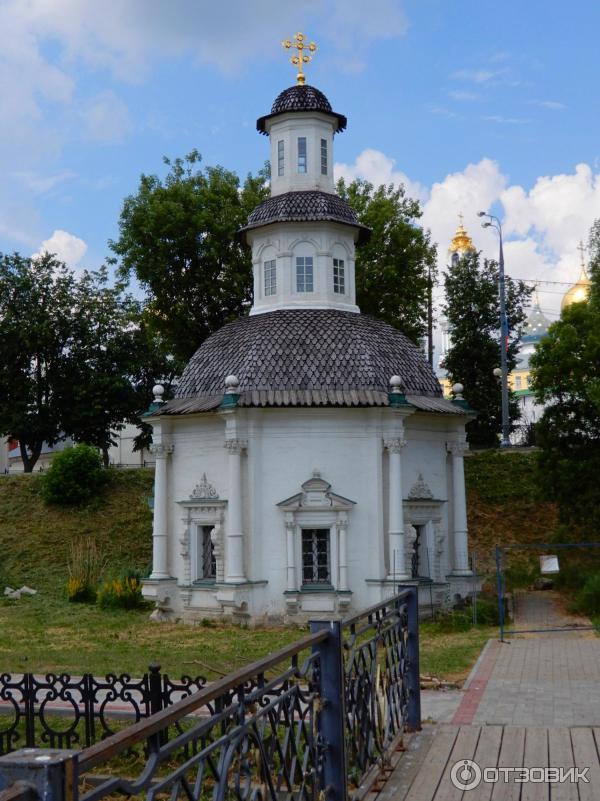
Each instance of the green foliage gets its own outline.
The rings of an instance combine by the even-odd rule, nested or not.
[[[464,397],[478,414],[477,418],[466,426],[469,444],[476,447],[495,447],[498,443],[498,435],[501,429],[501,391],[492,370],[499,366],[500,359],[498,335],[499,322],[498,267],[494,261],[481,260],[479,254],[473,253],[460,258],[449,267],[445,280],[446,304],[444,312],[448,320],[449,332],[452,344],[445,359],[445,366],[451,383],[458,382],[464,385]],[[526,318],[525,305],[532,291],[522,282],[506,277],[506,307],[509,326],[509,342],[507,352],[507,361],[509,372],[516,366],[519,343]],[[519,405],[511,392],[509,399],[509,416],[512,423],[519,418]]]
[[[146,321],[151,330],[162,337],[169,351],[185,362],[208,336],[229,321],[244,314],[251,298],[252,274],[250,250],[239,241],[237,231],[246,224],[250,211],[268,196],[264,171],[255,177],[249,175],[241,187],[238,175],[221,167],[199,168],[200,154],[195,150],[183,159],[163,160],[170,170],[164,180],[155,175],[141,175],[138,192],[125,198],[120,217],[118,239],[109,244],[120,261],[120,273],[123,277],[134,276],[147,294]]]
[[[87,503],[94,498],[105,485],[106,479],[97,450],[91,446],[81,444],[55,454],[50,467],[42,478],[41,489],[42,496],[47,503],[63,506],[79,506]]]
[[[0,319],[2,323],[0,342],[0,435],[18,439],[26,472],[32,472],[45,441],[50,446],[67,437],[96,446],[106,455],[116,432],[127,422],[134,422],[151,401],[151,386],[160,378],[168,385],[177,366],[169,357],[164,344],[152,338],[143,322],[140,304],[124,292],[123,286],[108,287],[108,271],[86,272],[78,277],[52,255],[32,259],[0,254]]]
[[[477,493],[480,500],[498,503],[513,500],[537,500],[539,496],[539,485],[540,477],[537,453],[521,452],[512,452],[508,450],[489,450],[471,454],[465,461],[465,476],[469,490]]]
[[[590,236],[592,285],[589,302],[575,303],[564,309],[559,320],[552,324],[531,359],[534,391],[538,402],[545,405],[544,414],[537,427],[538,443],[541,449],[540,466],[546,495],[558,502],[561,521],[578,529],[578,537],[596,538],[600,525],[600,485],[597,479],[600,469],[600,221],[595,222]]]
[[[383,320],[400,329],[416,343],[426,332],[427,297],[429,282],[436,282],[436,247],[430,242],[430,234],[415,224],[422,214],[419,202],[406,197],[404,187],[382,186],[376,187],[363,180],[355,180],[347,185],[342,178],[337,185],[338,194],[353,207],[361,223],[372,229],[372,236],[368,242],[358,246],[356,257],[356,276],[357,302],[362,312]]]
[[[495,626],[499,625],[499,614],[497,597],[485,597],[480,595],[477,599],[477,621],[478,625],[487,626]]]
[[[583,586],[576,595],[576,610],[581,613],[591,616],[596,617],[600,616],[600,573],[595,573],[587,578]]]
[[[100,607],[104,609],[112,608],[131,609],[136,609],[142,607],[145,603],[142,594],[142,584],[139,572],[132,570],[128,570],[121,577],[104,582],[98,589],[97,594],[97,602]]]

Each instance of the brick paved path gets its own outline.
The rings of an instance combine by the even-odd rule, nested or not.
[[[456,724],[474,723],[553,726],[600,725],[600,638],[593,632],[565,631],[515,637],[507,642],[489,641],[453,719]],[[557,608],[555,593],[537,592],[529,595],[520,606],[519,624],[529,629],[530,624],[561,620],[564,626],[570,619],[565,612]],[[586,619],[579,619],[580,624],[589,623]]]

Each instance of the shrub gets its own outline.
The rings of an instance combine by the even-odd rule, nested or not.
[[[135,571],[129,571],[121,577],[104,582],[97,592],[97,602],[101,608],[115,608],[132,609],[141,607],[145,603],[142,594],[142,585],[140,575]]]
[[[497,599],[489,598],[485,598],[480,595],[477,599],[477,619],[478,625],[492,626],[499,625],[499,616]]]
[[[97,586],[104,564],[104,560],[93,538],[89,537],[71,543],[70,556],[68,564],[69,578],[66,585],[68,600],[72,602],[83,602],[92,603],[96,601]]]
[[[597,573],[587,578],[583,586],[576,596],[576,607],[579,612],[587,615],[596,617],[600,615],[600,573]]]
[[[88,502],[96,496],[106,482],[106,475],[102,468],[100,457],[96,449],[87,445],[81,444],[57,453],[53,458],[52,463],[46,474],[42,477],[41,490],[42,496],[47,503],[65,506],[78,506]]]

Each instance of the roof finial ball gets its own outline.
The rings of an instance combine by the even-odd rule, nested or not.
[[[297,50],[297,54],[290,57],[290,62],[298,68],[297,76],[297,85],[305,85],[305,76],[303,70],[303,65],[311,62],[313,57],[312,54],[316,52],[317,46],[314,42],[306,43],[306,36],[299,31],[295,36],[293,41],[287,39],[282,42],[282,46],[287,50],[293,48]],[[303,51],[309,50],[311,55]]]
[[[164,386],[160,384],[155,384],[152,391],[154,399],[154,403],[160,404],[164,402],[163,396],[165,391]]]
[[[464,399],[462,394],[464,389],[463,385],[460,383],[455,383],[452,387],[452,392],[454,396],[454,400],[462,400]]]
[[[396,394],[401,394],[403,390],[402,389],[402,385],[403,383],[401,377],[397,375],[393,375],[390,379],[389,383],[391,388],[391,393]]]
[[[239,382],[238,377],[232,374],[225,377],[226,394],[237,394],[239,386]]]

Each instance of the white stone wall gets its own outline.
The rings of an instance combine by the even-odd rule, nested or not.
[[[267,123],[270,136],[271,172],[271,194],[276,195],[291,191],[317,190],[330,193],[335,191],[333,172],[333,156],[334,118],[315,112],[306,112],[301,114],[295,113],[279,115]],[[307,154],[305,174],[297,171],[298,137],[306,138]],[[327,175],[321,174],[321,138],[327,141]],[[278,141],[284,142],[284,175],[278,176]]]
[[[254,281],[254,302],[250,315],[278,309],[309,308],[332,308],[355,312],[359,311],[355,301],[355,243],[356,230],[349,226],[323,222],[282,223],[248,232],[247,238],[252,250]],[[314,283],[313,292],[296,292],[296,260],[297,256],[311,256],[313,260]],[[264,262],[276,260],[277,280],[277,293],[266,297],[264,289]],[[334,293],[333,274],[333,258],[343,259],[345,271],[345,294]]]
[[[172,442],[173,452],[168,457],[168,571],[182,587],[170,587],[170,603],[176,615],[192,619],[212,615],[237,615],[254,622],[282,619],[301,621],[311,616],[358,610],[390,594],[387,529],[388,525],[389,485],[387,478],[389,455],[384,451],[383,439],[396,431],[401,417],[389,409],[269,409],[235,409],[236,435],[248,443],[242,455],[242,499],[245,584],[232,587],[218,581],[215,586],[190,585],[190,537],[195,536],[189,525],[190,515],[210,525],[222,515],[222,528],[215,535],[226,550],[230,491],[224,414],[209,414],[171,418],[161,424],[161,442]],[[329,592],[286,594],[289,585],[286,516],[278,504],[303,491],[302,486],[317,471],[334,494],[354,503],[347,513],[347,573],[351,597]],[[424,523],[432,519],[429,537],[436,551],[434,569],[436,581],[444,581],[452,566],[451,506],[452,481],[446,443],[463,425],[454,418],[413,413],[404,418],[404,435],[408,443],[402,453],[403,498],[407,497],[420,475],[434,497],[431,515],[422,501],[416,517]],[[333,589],[339,584],[338,531],[332,522],[330,541]],[[328,526],[327,509],[302,518],[302,525]],[[190,502],[190,496],[199,482],[203,493],[209,484],[218,498]],[[301,587],[300,529],[294,531],[297,589]],[[144,593],[149,597],[157,597],[157,584],[148,583]],[[405,502],[405,526],[410,520],[410,508]]]

